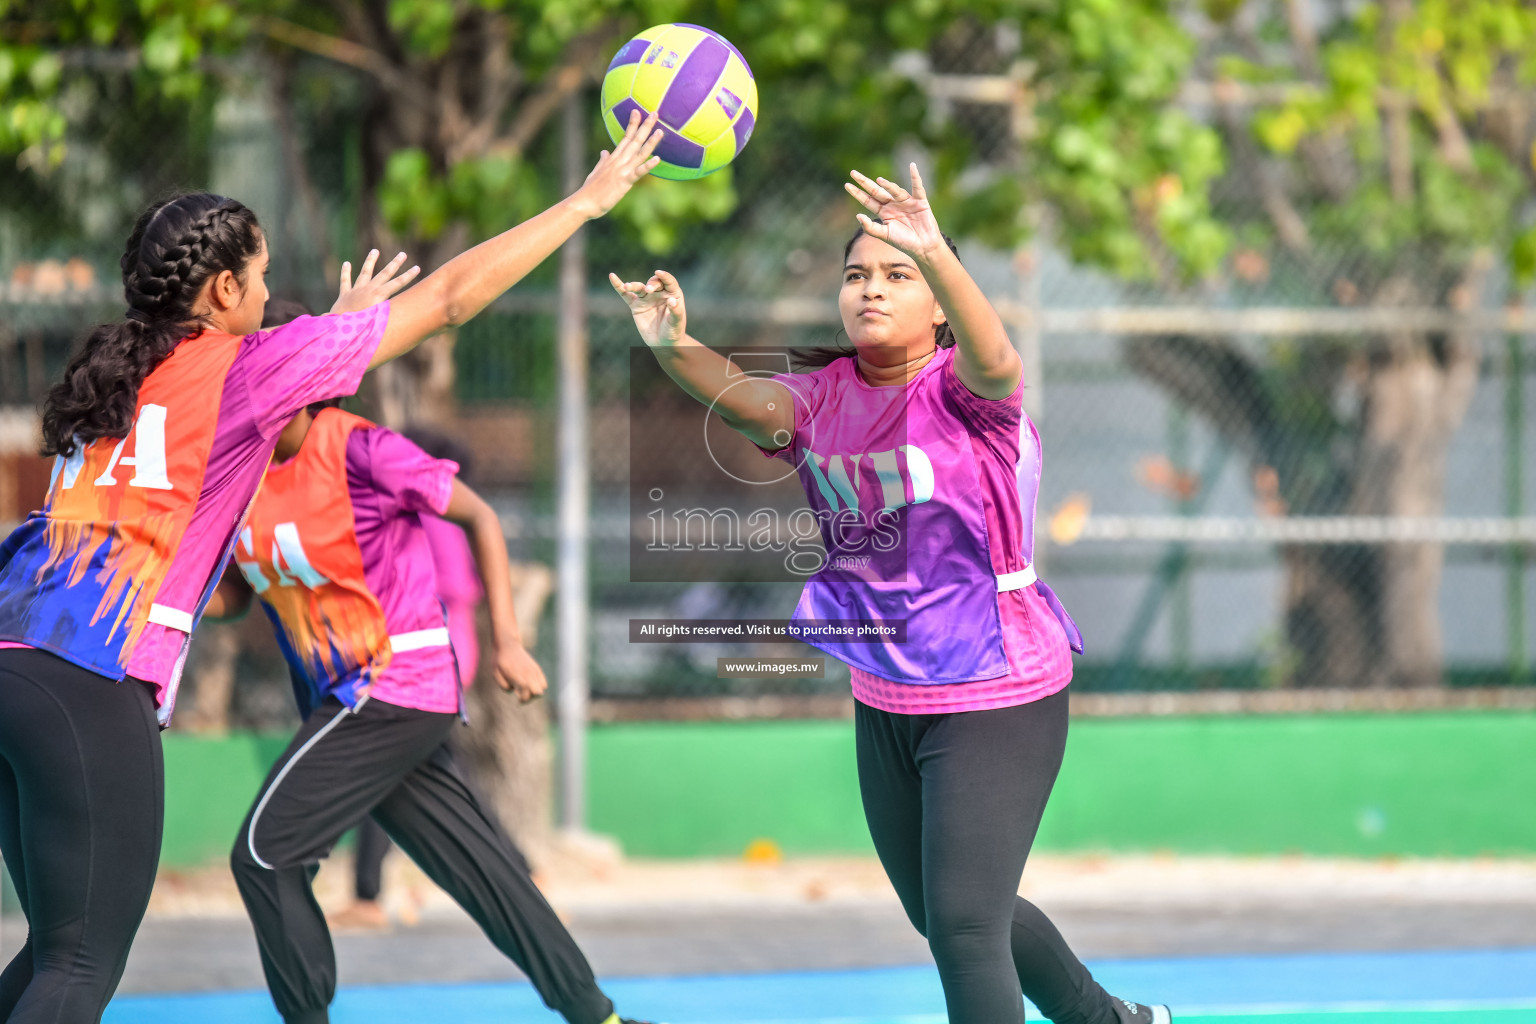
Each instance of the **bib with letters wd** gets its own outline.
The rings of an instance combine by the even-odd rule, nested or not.
[[[791,447],[774,455],[793,463],[820,526],[828,560],[806,582],[792,619],[800,639],[848,664],[885,679],[916,684],[968,682],[1000,677],[1009,672],[999,608],[999,593],[1030,586],[1047,599],[1075,650],[1082,650],[1078,630],[1031,566],[1034,500],[1019,493],[1027,484],[1038,487],[1038,473],[1017,465],[1018,485],[1001,499],[1022,504],[1023,536],[1020,543],[1000,545],[990,532],[972,431],[944,390],[955,350],[942,348],[904,387],[873,387],[862,381],[853,358],[841,358],[811,374],[774,376],[794,394],[796,427]],[[848,635],[848,628],[904,623],[904,641]]]
[[[179,557],[180,548],[204,491],[204,479],[218,424],[225,379],[239,351],[242,337],[206,330],[182,343],[140,384],[133,426],[125,439],[101,438],[56,461],[46,503],[0,545],[0,639],[40,648],[114,680],[124,679],[136,643],[150,622],[189,635],[211,591],[234,531],[216,545],[189,546],[192,554]],[[160,593],[200,594],[194,607],[174,607],[156,602]],[[165,689],[173,696],[186,650],[184,638],[181,659]]]
[[[359,544],[346,468],[348,441],[354,431],[375,429],[372,422],[338,409],[325,409],[315,419],[298,453],[286,462],[269,468],[235,548],[235,562],[273,623],[283,652],[293,671],[295,691],[301,711],[307,715],[328,694],[354,707],[363,693],[387,669],[396,653],[449,644],[446,620],[435,591],[412,596],[411,623],[430,625],[393,634],[381,600],[368,585],[362,549]]]

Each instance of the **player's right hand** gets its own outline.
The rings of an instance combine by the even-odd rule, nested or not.
[[[660,163],[660,158],[652,155],[664,134],[657,126],[658,115],[653,113],[641,121],[639,110],[632,110],[624,135],[611,152],[605,149],[583,184],[571,198],[571,202],[589,219],[603,216],[613,208],[636,183]]]
[[[676,277],[665,271],[657,270],[648,282],[624,282],[616,275],[610,272],[609,281],[629,307],[639,334],[648,346],[673,345],[681,341],[686,333],[686,312],[684,295]]]
[[[500,688],[515,695],[521,703],[527,703],[543,695],[547,689],[547,680],[542,669],[527,650],[519,642],[496,646],[494,659],[494,674]]]

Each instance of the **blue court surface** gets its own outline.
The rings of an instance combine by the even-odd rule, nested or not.
[[[1172,1005],[1177,1022],[1280,1024],[1536,1024],[1536,949],[1516,950],[1226,957],[1098,962],[1091,966],[1110,992]],[[901,967],[850,971],[721,976],[611,979],[603,984],[622,1012],[673,1024],[944,1024],[942,993],[932,967]],[[332,1024],[385,1024],[447,1021],[456,1024],[553,1024],[557,1021],[526,983],[343,988],[333,1008]],[[279,1020],[265,992],[120,997],[108,1008],[105,1024],[273,1024]]]

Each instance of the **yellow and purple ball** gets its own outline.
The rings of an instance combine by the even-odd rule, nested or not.
[[[663,161],[651,172],[662,179],[687,180],[703,177],[729,164],[745,147],[755,126],[758,97],[754,76],[739,50],[717,32],[693,24],[671,23],[647,28],[621,48],[610,64],[603,82],[601,100],[604,123],[615,144],[621,138],[632,110],[639,109],[643,117],[659,110],[659,126],[665,135],[655,152]]]

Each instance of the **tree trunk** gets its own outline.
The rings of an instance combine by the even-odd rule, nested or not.
[[[535,865],[546,858],[551,842],[553,794],[553,749],[548,702],[542,698],[524,705],[497,686],[488,614],[482,605],[477,625],[483,647],[477,675],[466,697],[470,727],[462,732],[460,747],[476,779],[504,826]],[[512,563],[515,611],[527,646],[532,649],[536,643],[539,620],[553,588],[554,576],[548,568],[538,564]]]
[[[372,370],[372,396],[379,423],[399,430],[422,424],[444,427],[455,419],[457,406],[455,389],[456,377],[454,360],[455,332],[445,331],[422,342],[414,351]]]
[[[1370,684],[1376,662],[1371,653],[1378,645],[1373,613],[1376,603],[1372,585],[1375,575],[1371,549],[1363,547],[1297,545],[1282,549],[1282,560],[1285,570],[1285,633],[1288,657],[1282,664],[1281,677],[1288,685],[1322,687],[1358,687]]]
[[[1340,392],[1353,389],[1355,413],[1320,431],[1315,415],[1295,411],[1293,397],[1280,402],[1255,365],[1234,346],[1189,337],[1143,338],[1126,343],[1129,366],[1202,415],[1233,445],[1279,475],[1281,493],[1293,515],[1432,517],[1443,513],[1448,447],[1468,408],[1479,376],[1480,345],[1473,334],[1430,335],[1406,330],[1371,342],[1340,361],[1337,348],[1318,347],[1314,366],[1301,368],[1296,380],[1320,408],[1337,408]],[[1444,546],[1430,543],[1285,547],[1280,554],[1286,571],[1284,624],[1288,650],[1279,671],[1289,685],[1328,687],[1431,686],[1441,683],[1443,654],[1438,608]],[[1386,280],[1374,295],[1378,306],[1408,306],[1429,291],[1405,276]],[[1458,288],[1450,290],[1452,306],[1473,303],[1482,268],[1475,260]]]
[[[379,423],[398,430],[421,424],[444,427],[455,420],[457,409],[454,351],[457,332],[446,330],[425,340],[414,350],[375,369],[371,374],[371,396]],[[379,265],[389,262],[399,250],[407,253],[407,265],[421,265],[424,277],[467,248],[469,236],[463,225],[452,225],[437,241],[397,240],[379,219],[372,222],[372,241],[362,247],[359,258],[372,246],[380,249]]]
[[[228,732],[239,658],[241,651],[241,626],[236,623],[206,623],[198,629],[190,690],[193,699],[191,707],[177,723],[186,731],[195,734],[221,735]]]
[[[1300,661],[1295,682],[1301,686],[1433,686],[1442,683],[1443,651],[1438,601],[1444,558],[1443,545],[1434,543],[1392,543],[1367,547],[1291,548],[1283,556],[1288,570],[1286,613],[1288,638]],[[1414,331],[1388,336],[1354,362],[1349,375],[1358,380],[1359,416],[1343,514],[1359,516],[1434,517],[1443,514],[1448,449],[1470,403],[1478,377],[1481,346],[1473,335],[1428,336]],[[1381,305],[1406,305],[1415,290],[1402,278],[1387,282],[1377,299]]]

